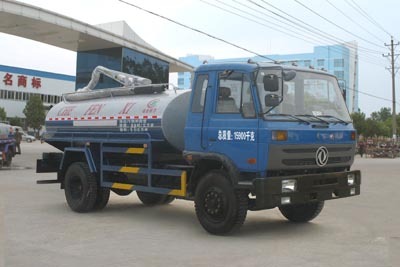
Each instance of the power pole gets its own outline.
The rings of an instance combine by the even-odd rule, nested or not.
[[[390,57],[391,59],[391,67],[386,69],[391,70],[392,80],[392,127],[393,139],[397,141],[397,128],[396,113],[396,109],[395,88],[395,77],[397,70],[395,66],[395,61],[396,61],[399,54],[395,54],[394,51],[395,47],[399,45],[400,44],[399,42],[395,44],[394,45],[393,36],[391,36],[391,43],[387,45],[385,42],[385,46],[390,47],[391,52],[387,54],[383,54],[384,57]]]

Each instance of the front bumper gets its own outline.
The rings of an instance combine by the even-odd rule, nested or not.
[[[318,201],[322,201],[360,195],[361,175],[360,171],[348,171],[346,172],[324,173],[319,174],[286,176],[280,177],[259,178],[253,179],[253,187],[255,196],[255,200],[249,209],[255,210],[266,209],[282,206],[282,198],[285,198],[287,204],[300,204]],[[282,180],[286,180],[288,179],[295,179],[297,182],[296,190],[291,192],[282,192]],[[355,178],[353,186],[348,184],[348,174],[353,174]],[[288,197],[291,202],[288,203]]]

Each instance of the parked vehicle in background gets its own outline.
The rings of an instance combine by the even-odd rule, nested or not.
[[[13,130],[13,134],[17,128],[22,135],[22,141],[26,141],[26,142],[30,143],[37,140],[36,139],[34,136],[30,135],[23,130],[22,127],[18,126],[12,126]]]

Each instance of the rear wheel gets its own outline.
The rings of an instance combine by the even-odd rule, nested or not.
[[[6,167],[12,166],[11,165],[13,156],[13,152],[9,151],[6,154],[4,163],[2,164]]]
[[[143,204],[148,205],[155,205],[168,204],[172,202],[175,198],[174,196],[158,194],[154,193],[137,191],[137,195]]]
[[[198,219],[203,228],[210,233],[220,235],[228,233],[238,229],[244,222],[247,214],[248,204],[248,193],[243,190],[235,190],[230,182],[226,173],[222,171],[211,171],[201,179],[196,189],[195,198],[195,208]]]
[[[96,203],[98,192],[98,187],[97,182],[95,176],[91,173],[87,164],[83,162],[75,162],[69,166],[65,176],[65,194],[67,202],[69,206],[73,211],[80,212],[87,212],[94,209],[95,204],[101,207],[100,201]]]
[[[279,207],[279,209],[284,217],[285,217],[290,221],[298,223],[302,223],[307,222],[312,220],[318,216],[322,210],[324,206],[324,201],[318,201],[320,202],[315,202],[302,204],[292,205],[287,205]]]

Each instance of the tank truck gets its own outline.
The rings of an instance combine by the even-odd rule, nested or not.
[[[15,155],[15,151],[16,146],[14,137],[12,131],[11,125],[4,123],[0,122],[0,168],[5,167],[7,167],[11,165],[12,159]]]
[[[170,90],[166,84],[151,84],[150,80],[132,75],[97,67],[88,86],[74,93],[63,95],[63,101],[53,107],[47,114],[45,141],[60,150],[60,153],[44,153],[42,159],[37,160],[37,172],[57,172],[57,178],[53,180],[42,180],[37,183],[60,183],[69,206],[74,212],[88,212],[103,209],[107,204],[111,191],[123,197],[135,191],[142,204],[151,206],[171,203],[175,199],[190,200],[194,201],[196,215],[203,228],[211,234],[223,235],[238,229],[244,222],[248,211],[278,208],[284,217],[293,222],[307,222],[319,216],[325,201],[360,195],[361,173],[357,170],[351,170],[356,146],[356,134],[336,78],[323,71],[266,63],[239,63],[204,64],[195,69],[192,90]],[[101,74],[121,82],[122,87],[93,90]]]

